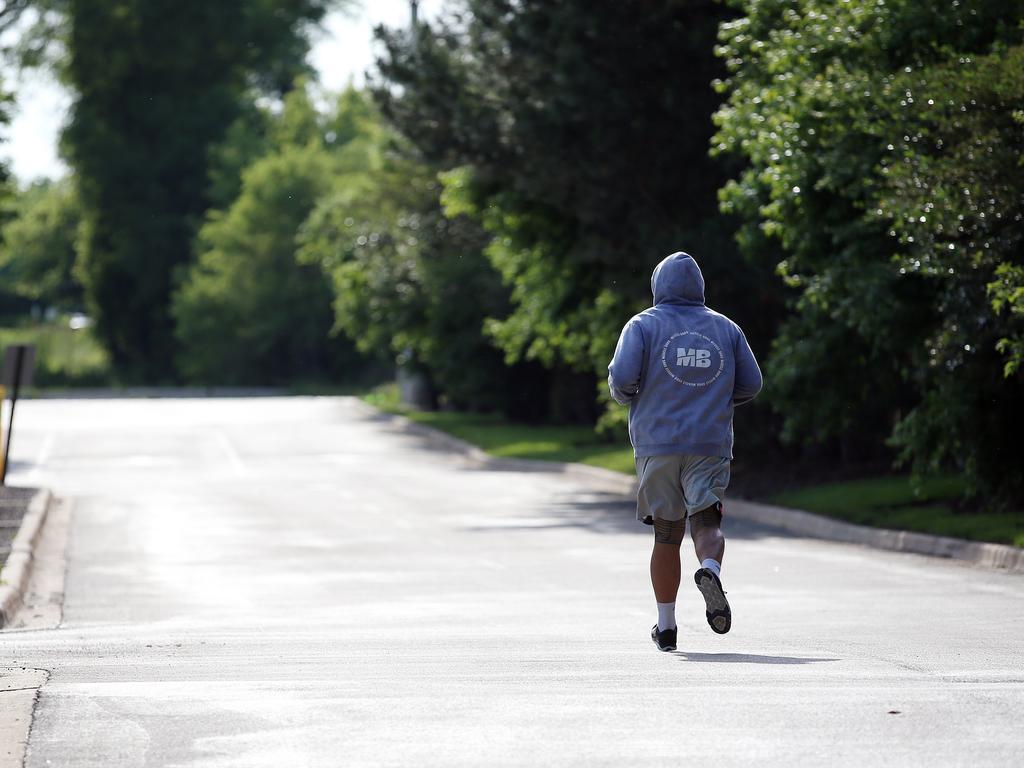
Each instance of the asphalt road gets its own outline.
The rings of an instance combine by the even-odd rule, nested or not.
[[[0,634],[1,664],[47,669],[29,741],[27,766],[539,766],[764,765],[1009,766],[1024,761],[1024,578],[918,557],[795,538],[727,520],[728,547],[723,576],[734,610],[733,632],[718,637],[706,625],[699,593],[683,576],[678,653],[660,654],[647,637],[655,615],[647,574],[648,530],[635,523],[629,501],[564,474],[481,470],[346,399],[26,401],[19,404],[11,483],[48,486],[73,500],[64,619],[61,628]]]

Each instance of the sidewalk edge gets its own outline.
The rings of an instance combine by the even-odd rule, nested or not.
[[[11,551],[0,573],[0,629],[7,626],[19,609],[31,574],[34,547],[53,498],[51,491],[43,488],[34,495],[11,546]]]
[[[972,541],[921,533],[863,526],[845,522],[814,513],[741,499],[729,499],[726,512],[729,516],[781,529],[807,537],[868,546],[879,549],[957,560],[980,567],[1015,573],[1024,573],[1024,549],[1008,545]],[[437,447],[457,453],[481,468],[497,470],[558,473],[584,480],[598,481],[618,493],[630,496],[636,492],[636,477],[611,470],[582,464],[492,457],[478,447],[434,428],[413,421],[403,416],[382,411],[359,399],[355,399],[365,412],[378,418],[384,416],[407,432],[424,438]]]

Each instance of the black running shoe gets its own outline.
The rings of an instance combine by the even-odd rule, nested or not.
[[[695,583],[702,594],[706,603],[706,618],[713,631],[719,634],[728,633],[731,627],[731,610],[719,577],[707,568],[699,568],[694,575]]]
[[[651,634],[652,640],[662,652],[672,651],[676,650],[677,632],[676,628],[659,631],[657,623],[652,627]]]

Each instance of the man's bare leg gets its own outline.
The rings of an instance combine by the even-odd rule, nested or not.
[[[653,549],[650,566],[651,578],[656,599],[658,603],[671,603],[676,601],[677,594],[681,579],[680,552],[680,545],[664,544],[656,542]]]
[[[650,563],[651,580],[659,610],[658,630],[675,629],[674,607],[681,579],[680,546],[685,534],[685,520],[671,521],[656,519],[654,523],[655,540]]]
[[[725,539],[721,529],[722,516],[717,504],[693,514],[690,518],[690,530],[697,558],[702,563],[708,559],[712,559],[721,565],[725,549]]]
[[[719,505],[715,504],[690,516],[691,534],[696,554],[702,565],[695,574],[695,581],[706,602],[706,617],[709,624],[716,633],[723,634],[727,633],[731,627],[731,609],[726,598],[720,579],[720,570],[725,548],[725,540],[721,530],[721,521],[722,517]]]

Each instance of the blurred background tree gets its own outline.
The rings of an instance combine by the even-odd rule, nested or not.
[[[13,289],[16,267],[12,265],[5,248],[0,254],[0,317],[15,310],[24,299],[16,294]],[[11,201],[16,192],[11,180],[8,164],[0,161],[0,226],[12,216]],[[0,142],[4,139],[3,133],[10,121],[10,109],[12,97],[4,88],[4,83],[0,78]],[[0,15],[1,22],[4,16]]]
[[[209,152],[256,94],[280,95],[289,89],[297,75],[307,70],[308,30],[327,10],[330,0],[294,0],[270,3],[239,0],[211,3],[194,0],[67,0],[68,33],[65,77],[76,93],[71,116],[63,137],[64,147],[76,172],[86,224],[80,268],[98,331],[122,376],[148,382],[174,380],[175,347],[168,306],[175,282],[191,260],[191,243],[209,203]]]
[[[370,172],[349,179],[331,195],[323,199],[304,230],[301,259],[321,266],[334,282],[337,325],[367,354],[387,353],[407,371],[423,376],[431,392],[449,407],[475,411],[495,411],[535,421],[548,415],[548,376],[542,367],[528,363],[506,364],[504,357],[484,332],[485,318],[507,312],[509,291],[482,253],[488,237],[475,222],[465,217],[445,217],[440,204],[441,187],[435,170],[415,159],[415,152],[382,127],[374,110],[381,163]]]
[[[78,241],[81,233],[81,212],[75,189],[70,179],[56,182],[42,182],[34,184],[12,197],[6,212],[0,248],[0,274],[4,275],[5,288],[38,305],[64,311],[81,311],[84,307],[83,288],[75,272]]]
[[[225,210],[210,210],[196,242],[197,258],[174,297],[172,308],[180,346],[179,369],[193,382],[225,384],[277,384],[305,380],[321,380],[342,375],[345,363],[356,362],[350,343],[329,344],[331,295],[329,284],[320,270],[296,263],[296,235],[317,202],[348,168],[340,156],[347,148],[346,143],[329,149],[325,121],[311,103],[303,85],[289,92],[280,115],[268,118],[268,151],[242,170],[239,194]],[[365,169],[372,159],[346,154],[347,165]]]

